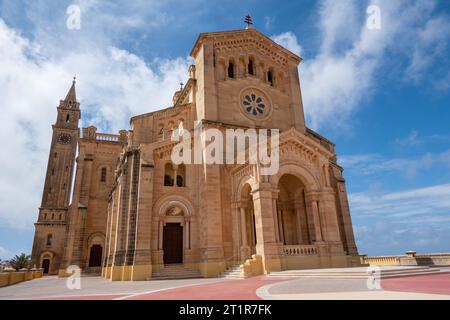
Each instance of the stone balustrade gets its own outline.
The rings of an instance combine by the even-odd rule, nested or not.
[[[282,251],[283,255],[289,256],[304,255],[317,255],[318,253],[317,247],[314,245],[287,245],[283,246]]]
[[[428,266],[433,265],[439,265],[441,266],[450,265],[450,253],[440,253],[422,254],[418,254],[414,251],[407,251],[405,255],[391,256],[393,255],[381,256],[371,256],[361,255],[361,264],[367,264],[373,266],[378,266],[389,265],[393,266],[398,265],[403,265],[407,266],[418,265]]]
[[[381,266],[382,265],[400,265],[400,260],[398,256],[375,256],[369,257],[365,256],[367,257],[363,257],[362,261],[360,261],[364,264],[375,265]]]
[[[119,141],[119,135],[111,134],[101,133],[97,133],[96,136],[96,140],[99,141],[120,142]]]

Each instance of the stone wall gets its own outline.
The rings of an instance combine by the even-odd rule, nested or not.
[[[32,270],[11,271],[5,272],[1,272],[0,275],[0,287],[4,287],[10,285],[38,278],[41,278],[43,275],[43,269],[30,269]]]

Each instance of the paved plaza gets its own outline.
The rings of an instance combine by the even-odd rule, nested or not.
[[[286,278],[259,276],[246,279],[224,279],[220,278],[200,279],[139,281],[131,282],[112,282],[99,277],[81,277],[81,289],[69,290],[66,285],[67,279],[51,276],[33,280],[0,289],[0,299],[102,300],[157,300],[166,299],[175,300],[179,299],[194,300],[251,300],[264,299],[273,300],[348,299],[364,300],[381,299],[418,299],[422,300],[433,299],[450,299],[450,274],[445,272],[438,274],[381,279],[381,289],[368,290],[365,279],[327,278],[316,278],[312,277],[298,278],[292,277]]]

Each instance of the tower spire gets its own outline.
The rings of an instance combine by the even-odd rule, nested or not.
[[[76,82],[76,78],[74,75],[73,79],[72,84],[64,100],[63,100],[66,107],[71,108],[76,108],[77,106],[76,93],[75,86]]]

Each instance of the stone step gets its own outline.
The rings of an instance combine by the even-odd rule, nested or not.
[[[322,271],[318,269],[319,270],[291,270],[287,271],[275,272],[270,273],[267,277],[274,278],[289,278],[293,277],[314,278],[336,278],[359,279],[367,279],[368,275],[366,271],[344,271],[340,272],[336,270],[333,271],[325,270]],[[403,277],[408,276],[428,275],[433,274],[437,274],[442,273],[439,269],[424,267],[413,267],[405,269],[387,269],[381,270],[381,278]]]
[[[177,264],[173,265],[166,265],[163,269],[153,272],[152,277],[147,280],[159,280],[180,279],[185,279],[202,278],[201,274],[198,270],[185,268],[182,264]]]
[[[230,267],[219,275],[220,278],[231,279],[244,279],[243,275],[242,277],[241,274],[241,270],[240,265],[235,265]]]

